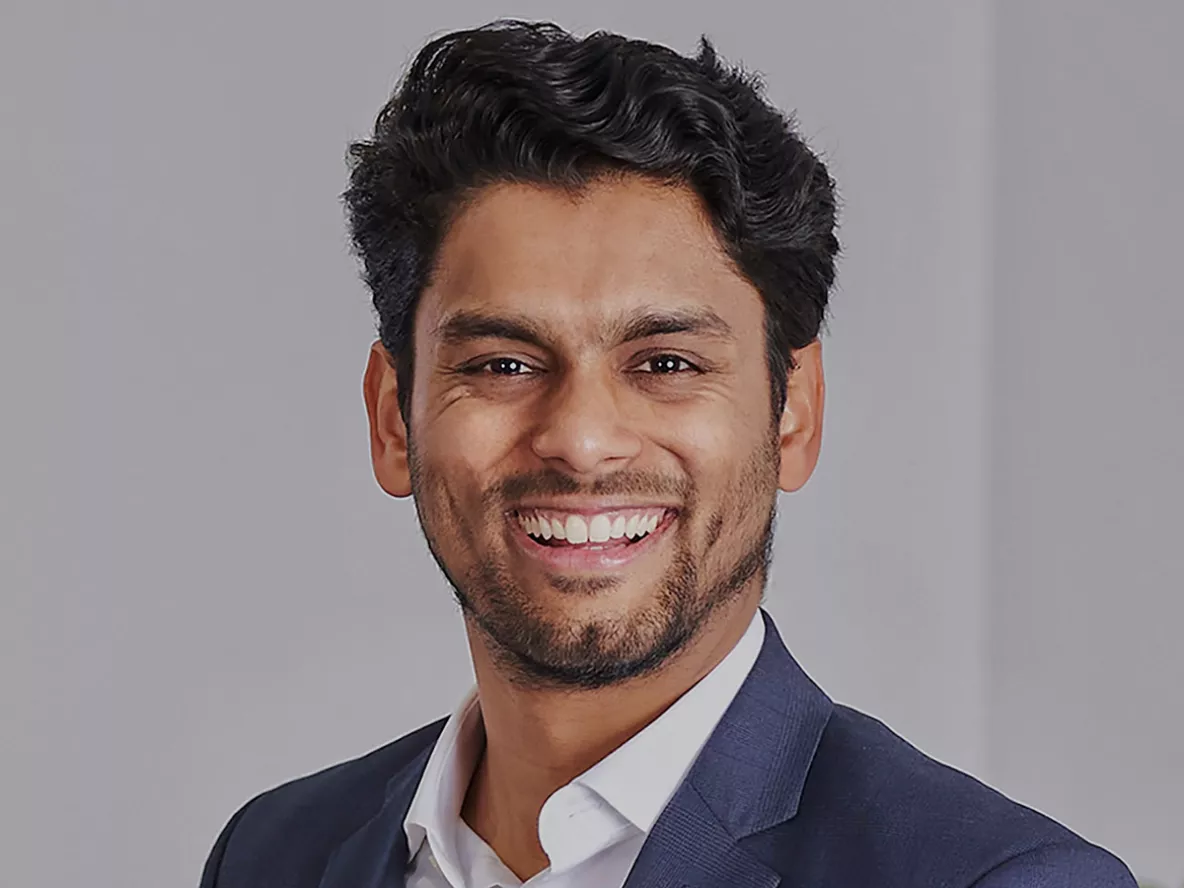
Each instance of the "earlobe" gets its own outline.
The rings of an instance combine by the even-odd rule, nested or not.
[[[816,467],[821,441],[822,418],[825,395],[825,387],[821,359],[821,344],[817,339],[793,353],[794,369],[788,372],[785,408],[779,420],[780,458],[779,489],[791,493],[804,486]]]
[[[403,497],[411,495],[407,430],[398,406],[398,390],[396,373],[380,340],[372,344],[363,381],[363,392],[369,423],[372,465],[377,482],[390,496]]]

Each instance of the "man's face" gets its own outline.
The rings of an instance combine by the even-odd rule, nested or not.
[[[577,202],[555,190],[516,185],[490,187],[458,218],[439,250],[437,275],[418,305],[414,330],[415,355],[408,452],[411,491],[429,547],[494,656],[520,680],[565,686],[598,687],[651,671],[684,646],[720,606],[762,589],[771,542],[780,460],[778,418],[770,415],[763,304],[755,288],[731,270],[691,192],[631,181],[595,184]]]

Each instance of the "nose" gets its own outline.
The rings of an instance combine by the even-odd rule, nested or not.
[[[641,438],[630,426],[620,407],[623,394],[608,374],[597,368],[575,368],[568,372],[547,399],[540,403],[540,412],[531,443],[534,454],[550,464],[565,464],[568,474],[592,475],[621,468],[641,452]]]

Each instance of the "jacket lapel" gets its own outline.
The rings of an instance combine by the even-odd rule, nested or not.
[[[625,884],[625,888],[765,888],[776,888],[780,878],[776,872],[743,850],[693,786],[684,783],[670,804],[656,822],[644,844]]]
[[[794,817],[813,755],[834,705],[793,660],[768,614],[761,610],[767,632],[755,665],[668,805],[655,823],[623,888],[776,888],[782,875],[746,849],[744,839]],[[324,873],[318,888],[403,888],[409,853],[402,825],[434,745],[434,741],[390,779],[382,808],[336,849]]]
[[[795,816],[807,773],[833,705],[793,660],[768,614],[761,609],[767,634],[755,665],[677,791],[656,822],[626,882],[624,888],[734,888],[775,888],[782,876],[747,850],[745,839]]]
[[[388,784],[384,804],[375,815],[341,844],[331,857],[318,888],[403,888],[408,861],[408,846],[403,823],[434,746],[434,740],[392,777]]]

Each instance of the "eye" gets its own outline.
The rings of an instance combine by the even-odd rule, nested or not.
[[[488,375],[508,377],[525,375],[524,371],[532,370],[524,361],[511,357],[496,357],[467,368],[466,372],[475,375]],[[487,374],[485,368],[490,368]]]
[[[674,375],[687,372],[698,372],[698,368],[681,356],[673,354],[660,354],[647,358],[640,366],[650,366],[654,369],[644,372],[656,375]],[[686,369],[680,369],[680,365],[685,365]]]

